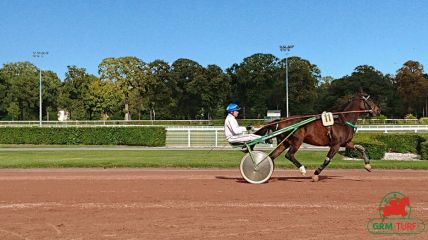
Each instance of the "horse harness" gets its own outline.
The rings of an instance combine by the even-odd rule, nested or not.
[[[336,123],[335,119],[339,119],[339,118],[345,123],[342,123],[343,125],[348,126],[352,128],[354,133],[357,131],[357,126],[353,123],[349,121],[348,121],[343,117],[343,113],[345,113],[346,112],[332,113],[324,112],[320,115],[316,116],[317,118],[321,118],[324,126],[326,127],[327,131],[327,135],[329,138],[331,144],[332,140],[332,126]],[[364,109],[368,109],[361,112],[373,112],[373,106],[368,102],[369,96],[366,97],[362,96],[361,98],[363,101],[364,105]]]
[[[332,126],[335,124],[341,124],[349,127],[352,128],[354,133],[357,131],[357,126],[353,123],[349,121],[346,121],[346,120],[343,116],[344,113],[353,113],[351,112],[360,113],[366,113],[373,112],[373,106],[368,102],[369,96],[366,97],[362,96],[361,98],[363,101],[364,105],[364,109],[368,109],[366,110],[349,111],[341,112],[324,112],[321,114],[313,115],[301,116],[297,118],[310,117],[316,117],[317,119],[321,119],[323,123],[323,126],[326,127],[327,131],[327,135],[329,138],[331,144],[332,141]],[[283,121],[278,121],[275,123],[275,130],[273,131],[278,131],[279,123]],[[336,122],[335,120],[340,118],[343,122]],[[324,117],[328,117],[327,121],[325,121]],[[265,125],[265,126],[272,125],[272,124],[273,123]],[[285,119],[286,122],[290,119]]]
[[[333,138],[332,131],[332,126],[335,124],[340,124],[346,126],[348,126],[352,128],[354,133],[357,131],[357,126],[351,122],[345,120],[342,114],[334,114],[326,112],[324,112],[319,116],[317,116],[317,118],[322,120],[323,125],[327,130],[327,135],[329,138],[330,143],[331,143]],[[341,119],[342,121],[343,122],[339,122],[335,121],[336,119]],[[328,119],[326,120],[325,118],[327,117]]]

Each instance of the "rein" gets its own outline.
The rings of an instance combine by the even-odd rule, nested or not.
[[[268,126],[277,124],[281,122],[284,122],[297,119],[302,119],[312,117],[317,117],[321,116],[321,114],[318,114],[314,115],[305,115],[301,116],[291,117],[277,121],[278,122],[268,123],[270,124],[261,125],[261,128]],[[337,112],[332,112],[333,115],[342,114],[359,113],[369,113],[373,111],[371,110],[357,110],[353,111],[349,111]]]

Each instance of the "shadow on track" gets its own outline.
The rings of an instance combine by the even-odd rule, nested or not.
[[[298,177],[294,176],[292,177],[272,177],[265,183],[280,181],[303,182],[307,182],[312,180],[311,176],[304,176]],[[217,179],[226,180],[233,180],[239,183],[248,183],[241,177],[233,177],[219,176],[214,177]],[[327,176],[323,175],[322,177],[321,175],[319,181],[324,181],[328,179],[332,179],[341,178],[344,176]],[[356,181],[362,181],[360,180],[353,180]]]

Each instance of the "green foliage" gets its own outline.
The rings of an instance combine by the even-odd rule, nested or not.
[[[369,117],[368,122],[371,124],[385,124],[385,120],[388,118],[384,115],[381,114],[376,117],[370,118]]]
[[[389,152],[408,153],[408,152],[413,153],[418,153],[418,149],[420,145],[420,143],[424,141],[424,138],[419,135],[415,134],[380,134],[376,136],[376,139],[386,144],[388,153]]]
[[[104,113],[110,113],[109,108],[112,104],[119,105],[120,100],[117,100],[118,91],[113,91],[114,87],[109,87],[108,83],[102,84],[100,79],[93,75],[88,74],[84,68],[79,68],[75,66],[68,66],[68,71],[59,95],[59,97],[57,105],[62,109],[67,110],[70,114],[70,119],[75,120],[83,120],[87,119],[90,120],[94,119],[94,116],[98,116]]]
[[[320,70],[316,65],[311,63],[307,60],[299,57],[290,57],[289,62],[289,96],[290,106],[295,106],[290,108],[290,114],[295,115],[299,115],[312,114],[317,113],[322,111],[314,109],[317,101],[318,95],[316,89],[319,84],[320,78],[321,77]],[[273,91],[278,91],[278,89],[273,89]],[[275,109],[274,107],[269,109]],[[287,111],[282,111],[285,113]]]
[[[366,65],[362,65],[356,67],[350,77],[348,75],[333,81],[332,82],[324,96],[320,101],[322,109],[319,109],[319,111],[330,109],[337,104],[340,99],[346,100],[356,92],[357,92],[361,89],[370,95],[381,109],[383,114],[390,115],[400,113],[394,107],[400,105],[399,98],[397,98],[396,90],[394,87],[392,79],[389,75],[385,75],[371,66]]]
[[[203,86],[207,84],[206,78],[204,74],[205,69],[201,65],[194,61],[189,59],[181,58],[175,61],[172,65],[172,68],[170,73],[171,79],[174,83],[176,87],[172,90],[172,94],[177,100],[177,104],[174,109],[177,116],[182,119],[194,119],[202,107],[201,100],[201,95],[198,91],[198,86]],[[204,89],[202,94],[205,96],[205,91],[208,89]]]
[[[257,53],[243,59],[241,63],[232,64],[225,71],[216,65],[203,66],[190,59],[181,58],[170,64],[159,59],[147,64],[142,60],[134,56],[113,58],[109,57],[102,60],[98,67],[100,77],[86,73],[86,69],[73,66],[69,66],[62,83],[53,71],[42,71],[43,93],[43,119],[49,119],[46,115],[55,116],[57,110],[67,110],[71,120],[123,119],[124,112],[129,113],[136,119],[208,119],[223,118],[225,105],[230,102],[236,102],[243,108],[241,118],[263,118],[269,109],[279,109],[285,116],[285,59],[280,59],[273,55]],[[357,66],[352,74],[336,79],[327,76],[321,79],[320,69],[309,61],[296,56],[287,57],[289,85],[289,103],[291,115],[319,113],[332,108],[341,100],[348,100],[349,96],[362,89],[370,95],[388,118],[396,119],[403,118],[405,113],[411,113],[419,118],[428,112],[427,105],[428,80],[421,64],[415,61],[407,61],[395,76],[382,73],[371,66],[365,65]],[[0,119],[9,120],[38,120],[39,106],[39,69],[29,61],[4,64],[0,69]],[[412,118],[397,123],[402,124],[415,124],[418,119]],[[383,124],[384,115],[374,120],[367,122]],[[428,122],[422,118],[421,122]]]
[[[422,140],[418,149],[418,152],[423,160],[428,160],[428,133],[422,133],[417,135],[421,136]]]
[[[423,117],[419,119],[419,123],[422,124],[428,124],[428,117]]]
[[[401,68],[397,72],[395,79],[399,96],[402,100],[403,112],[412,113],[416,115],[422,115],[422,109],[425,109],[425,112],[428,110],[425,108],[427,99],[428,86],[428,82],[424,74],[424,70],[422,64],[416,61],[408,60],[410,61],[405,62]]]
[[[359,133],[354,136],[353,143],[358,144],[363,146],[367,149],[370,159],[380,159],[384,157],[385,152],[391,152],[406,153],[410,152],[422,155],[423,148],[422,144],[428,139],[428,134],[397,134],[365,133]],[[346,149],[345,155],[352,157],[360,157],[357,151]]]
[[[13,102],[12,101],[9,105],[9,107],[7,108],[8,116],[13,120],[11,121],[16,120],[19,118],[20,110],[20,109],[17,103]]]
[[[35,111],[38,107],[38,94],[39,72],[35,66],[29,62],[19,62],[6,64],[0,69],[0,73],[6,81],[5,83],[7,90],[2,99],[5,108],[9,107],[12,102],[17,103],[20,110],[20,115],[18,120],[36,120],[38,117],[37,111]]]
[[[424,141],[426,142],[421,143],[421,147],[420,151],[421,159],[428,160],[428,141]]]
[[[271,54],[264,54],[258,53],[244,59],[242,63],[233,65],[227,69],[231,84],[231,101],[239,103],[243,109],[242,116],[245,118],[263,118],[269,109],[281,109],[284,114],[286,110],[285,79],[286,68],[285,59],[281,60]],[[317,94],[316,90],[320,76],[320,71],[317,66],[312,64],[307,60],[297,57],[289,57],[287,60],[288,64],[289,82],[289,102],[291,114],[307,114],[314,113],[314,105],[317,99]]]
[[[78,127],[56,128],[24,127],[19,128],[11,127],[0,128],[0,144],[47,144],[70,145],[82,144],[85,145],[127,145],[150,146],[164,146],[166,138],[166,130],[162,127]]]
[[[412,120],[417,119],[413,114],[407,114],[404,119],[408,120]]]

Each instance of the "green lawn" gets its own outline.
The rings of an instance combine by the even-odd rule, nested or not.
[[[102,167],[106,168],[121,167],[168,167],[191,168],[235,168],[239,167],[240,160],[244,155],[242,152],[234,150],[227,151],[219,150],[210,151],[208,150],[104,150],[75,150],[53,151],[34,150],[16,151],[0,151],[0,168],[69,168]],[[372,166],[376,169],[428,169],[428,161],[398,161],[372,160]],[[320,165],[325,158],[326,152],[318,151],[299,151],[297,157],[308,169],[313,169]],[[328,168],[343,168],[350,169],[355,168],[360,169],[364,166],[362,160],[357,161],[343,160],[341,155],[338,154],[332,161]],[[282,155],[274,162],[277,168],[295,168]]]

